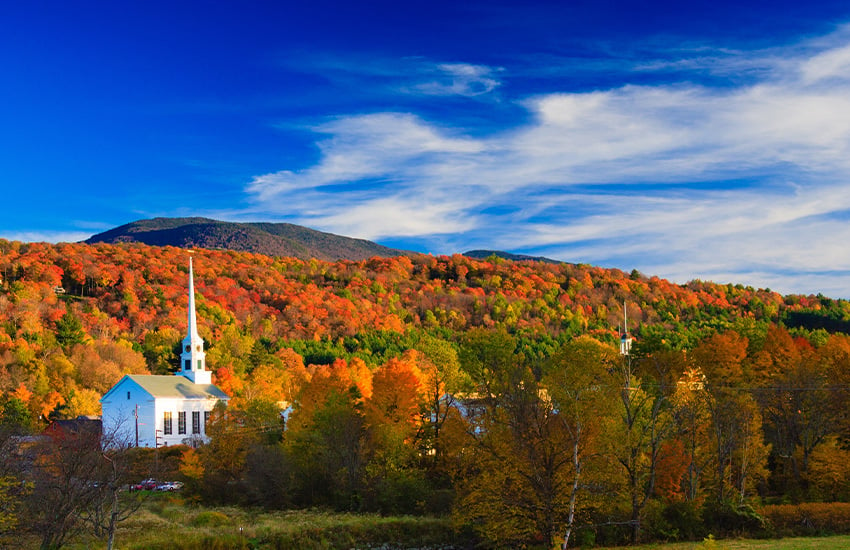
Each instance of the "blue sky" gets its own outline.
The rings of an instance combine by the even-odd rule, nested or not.
[[[0,171],[4,200],[0,202],[0,237],[26,241],[75,241],[134,220],[158,216],[204,216],[233,221],[283,221],[417,251],[446,254],[484,247],[642,272],[683,283],[694,278],[772,288],[781,292],[850,297],[850,3],[842,2],[624,2],[620,1],[540,2],[318,2],[20,2],[5,7],[0,26]]]

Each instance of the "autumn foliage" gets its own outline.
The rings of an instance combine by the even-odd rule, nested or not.
[[[850,404],[850,303],[821,296],[782,296],[770,290],[697,281],[680,285],[655,277],[584,265],[424,256],[329,262],[196,249],[194,262],[198,322],[215,382],[232,397],[230,407],[211,420],[211,444],[186,452],[181,467],[189,488],[198,498],[280,508],[319,506],[390,513],[448,513],[490,544],[549,544],[566,540],[620,543],[641,538],[684,538],[709,532],[712,519],[745,513],[753,503],[784,499],[796,502],[850,499],[850,426],[844,412]],[[186,327],[187,251],[138,245],[28,244],[0,240],[0,405],[5,423],[20,432],[40,430],[52,420],[99,413],[98,399],[126,373],[173,373]],[[635,343],[630,357],[618,356],[616,346],[625,303]]]

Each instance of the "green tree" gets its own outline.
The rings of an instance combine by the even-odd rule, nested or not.
[[[67,350],[77,344],[85,343],[86,335],[81,320],[75,315],[70,306],[66,306],[66,311],[60,319],[56,323],[56,331],[55,335],[58,343]]]
[[[179,360],[179,354],[181,350],[181,342],[183,335],[173,328],[169,327],[162,327],[155,330],[146,332],[142,344],[142,352],[147,363],[148,370],[153,374],[163,375],[172,373],[176,370]]]
[[[515,338],[503,330],[495,330],[480,328],[474,328],[463,335],[459,353],[460,364],[462,369],[470,379],[474,389],[483,396],[491,396],[498,387],[503,387],[505,382],[504,378],[510,374],[513,366],[523,361],[517,352],[517,342]]]
[[[26,405],[21,399],[10,396],[2,396],[0,399],[0,436],[6,438],[16,435],[25,435],[32,432],[34,425],[32,415]]]

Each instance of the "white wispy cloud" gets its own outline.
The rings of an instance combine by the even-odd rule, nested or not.
[[[829,37],[761,52],[726,52],[656,65],[646,64],[637,70],[684,70],[678,82],[650,85],[623,84],[612,88],[580,93],[553,90],[517,100],[530,116],[517,127],[474,137],[452,128],[450,122],[434,123],[412,113],[390,112],[338,117],[314,128],[321,159],[313,166],[257,176],[246,188],[258,212],[287,216],[316,227],[365,238],[442,235],[440,242],[459,250],[484,247],[541,253],[562,259],[631,268],[681,281],[696,278],[767,286],[787,292],[830,292],[838,296],[850,296],[839,275],[850,271],[850,224],[846,224],[850,205],[850,32],[844,27]],[[412,87],[425,94],[471,95],[493,91],[499,84],[494,72],[478,65],[442,64],[445,80],[421,81]],[[686,72],[703,66],[719,71],[748,71],[747,84],[712,87],[693,83]]]
[[[476,64],[459,62],[437,61],[421,57],[384,58],[350,54],[345,56],[312,54],[286,60],[286,65],[311,73],[316,73],[340,87],[350,91],[359,91],[379,95],[446,96],[481,97],[497,89],[502,84],[499,76],[500,68]]]
[[[444,63],[436,66],[434,72],[435,79],[419,83],[413,86],[412,90],[429,95],[445,96],[449,95],[472,96],[479,96],[495,90],[501,83],[495,76],[496,71],[490,67],[461,63]]]
[[[53,243],[68,242],[70,243],[82,241],[92,236],[93,232],[65,231],[24,231],[20,232],[14,231],[8,232],[0,231],[0,239],[5,239],[10,241],[33,242],[46,242]]]

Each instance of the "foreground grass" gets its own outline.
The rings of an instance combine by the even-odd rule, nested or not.
[[[631,550],[844,550],[850,548],[850,536],[845,535],[841,536],[817,537],[753,540],[755,539],[707,540],[701,542],[654,544],[650,544],[625,547],[618,547],[618,550],[623,550],[627,548]]]
[[[464,541],[458,540],[448,518],[406,517],[385,517],[369,514],[349,514],[318,511],[287,511],[273,512],[232,507],[203,507],[191,505],[172,495],[153,495],[133,517],[120,524],[115,541],[115,550],[146,550],[317,549],[333,548],[352,549],[398,549],[403,548],[436,549],[465,548]],[[709,540],[694,542],[663,544],[659,543],[617,548],[625,550],[836,550],[850,548],[850,535],[843,536],[758,540]],[[105,542],[84,535],[71,540],[66,547],[71,550],[105,549]],[[33,548],[39,546],[36,540],[20,540],[9,548]]]
[[[157,495],[151,499],[131,518],[120,524],[115,539],[115,548],[122,550],[209,550],[297,548],[301,549],[405,547],[434,548],[447,547],[453,539],[450,521],[445,518],[411,517],[383,517],[371,514],[350,514],[315,511],[287,511],[273,512],[230,507],[207,508],[187,505],[178,498]],[[85,536],[68,545],[71,550],[105,548],[105,543]]]

